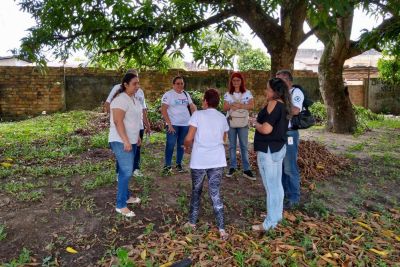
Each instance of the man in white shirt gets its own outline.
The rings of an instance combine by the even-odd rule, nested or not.
[[[285,197],[284,208],[286,209],[290,209],[294,206],[298,205],[300,200],[300,175],[299,168],[297,162],[298,149],[299,141],[299,134],[298,130],[291,129],[291,123],[289,120],[289,124],[287,134],[286,153],[285,157],[283,161],[282,184],[284,188],[284,193]],[[303,107],[304,95],[300,89],[293,87],[293,76],[289,70],[281,70],[276,73],[276,78],[280,78],[285,81],[289,89],[289,92],[291,96],[292,108],[292,115],[298,115]]]
[[[142,108],[143,113],[143,117],[140,124],[140,137],[142,141],[145,130],[148,135],[151,131],[150,124],[148,119],[147,112],[147,107],[143,90],[139,88],[135,95],[135,99],[139,101]],[[138,177],[143,175],[140,171],[140,154],[141,146],[137,146],[134,162],[133,169],[134,170],[133,175]],[[108,96],[106,102],[105,100],[104,108],[108,114],[110,111],[110,104],[116,92],[117,92],[121,85],[119,84],[118,84],[113,87]],[[136,75],[138,75],[137,71],[133,69],[129,69],[126,73],[132,73]]]

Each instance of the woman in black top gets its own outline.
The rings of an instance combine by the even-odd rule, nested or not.
[[[266,192],[267,216],[263,223],[259,225],[253,225],[252,228],[255,231],[266,231],[275,227],[282,218],[284,193],[281,180],[282,174],[282,162],[286,152],[286,134],[288,123],[290,116],[291,104],[287,85],[281,78],[273,78],[268,81],[266,91],[267,105],[258,113],[256,125],[255,126],[256,130],[254,140],[254,150],[257,151],[257,162]]]

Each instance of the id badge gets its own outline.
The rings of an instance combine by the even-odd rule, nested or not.
[[[288,137],[288,145],[293,145],[293,137]]]

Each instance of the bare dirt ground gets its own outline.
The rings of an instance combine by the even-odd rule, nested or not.
[[[184,224],[189,205],[191,182],[188,173],[165,177],[161,175],[163,144],[152,143],[144,151],[144,161],[151,160],[152,164],[143,164],[143,171],[148,178],[148,186],[135,180],[131,184],[132,191],[145,199],[144,203],[132,207],[137,216],[131,220],[125,219],[115,213],[114,208],[116,184],[105,186],[89,191],[84,191],[80,185],[87,178],[77,175],[69,178],[61,177],[55,178],[44,190],[45,198],[40,201],[26,202],[19,201],[6,194],[0,193],[0,221],[7,226],[7,239],[0,242],[0,262],[6,262],[18,257],[22,248],[28,248],[31,252],[32,262],[41,262],[48,257],[49,266],[96,266],[113,253],[117,247],[138,241],[141,236],[149,232],[159,230],[169,224]],[[324,181],[316,181],[316,188],[311,189],[307,187],[302,188],[302,204],[300,208],[310,212],[320,209],[335,213],[355,215],[351,213],[396,206],[400,201],[398,190],[400,183],[399,172],[400,166],[391,166],[391,158],[377,159],[378,154],[384,155],[390,150],[390,140],[399,140],[400,129],[394,130],[373,130],[359,137],[328,133],[322,130],[312,130],[301,132],[301,139],[316,140],[326,145],[330,151],[349,157],[353,163],[350,169],[334,177],[330,177]],[[235,225],[240,228],[247,228],[265,212],[265,191],[259,177],[254,182],[238,175],[232,178],[224,178],[222,185],[227,225]],[[214,224],[213,213],[206,188],[203,192],[203,209],[200,220]],[[112,154],[106,149],[99,149],[81,156],[94,161],[111,158]],[[371,155],[369,147],[381,143],[383,148]],[[75,248],[80,253],[72,254],[65,251],[68,246]],[[54,184],[64,184],[73,190],[66,191],[62,188],[57,188]],[[390,155],[396,159],[400,152],[395,150]],[[68,161],[61,163],[68,169]],[[382,140],[389,142],[385,147]]]

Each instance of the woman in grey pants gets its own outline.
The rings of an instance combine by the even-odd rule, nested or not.
[[[229,129],[225,116],[220,112],[216,110],[220,99],[218,91],[214,89],[209,89],[205,92],[202,105],[203,110],[197,111],[193,114],[189,122],[189,131],[185,139],[184,144],[185,152],[191,153],[190,165],[192,182],[192,193],[190,205],[189,222],[184,225],[187,227],[195,228],[200,210],[200,202],[203,185],[206,176],[208,177],[209,193],[212,203],[221,239],[225,240],[229,237],[224,228],[224,222],[223,203],[220,194],[220,187],[223,174],[223,168],[227,165],[226,160],[224,146],[224,141],[226,138],[226,134]]]

